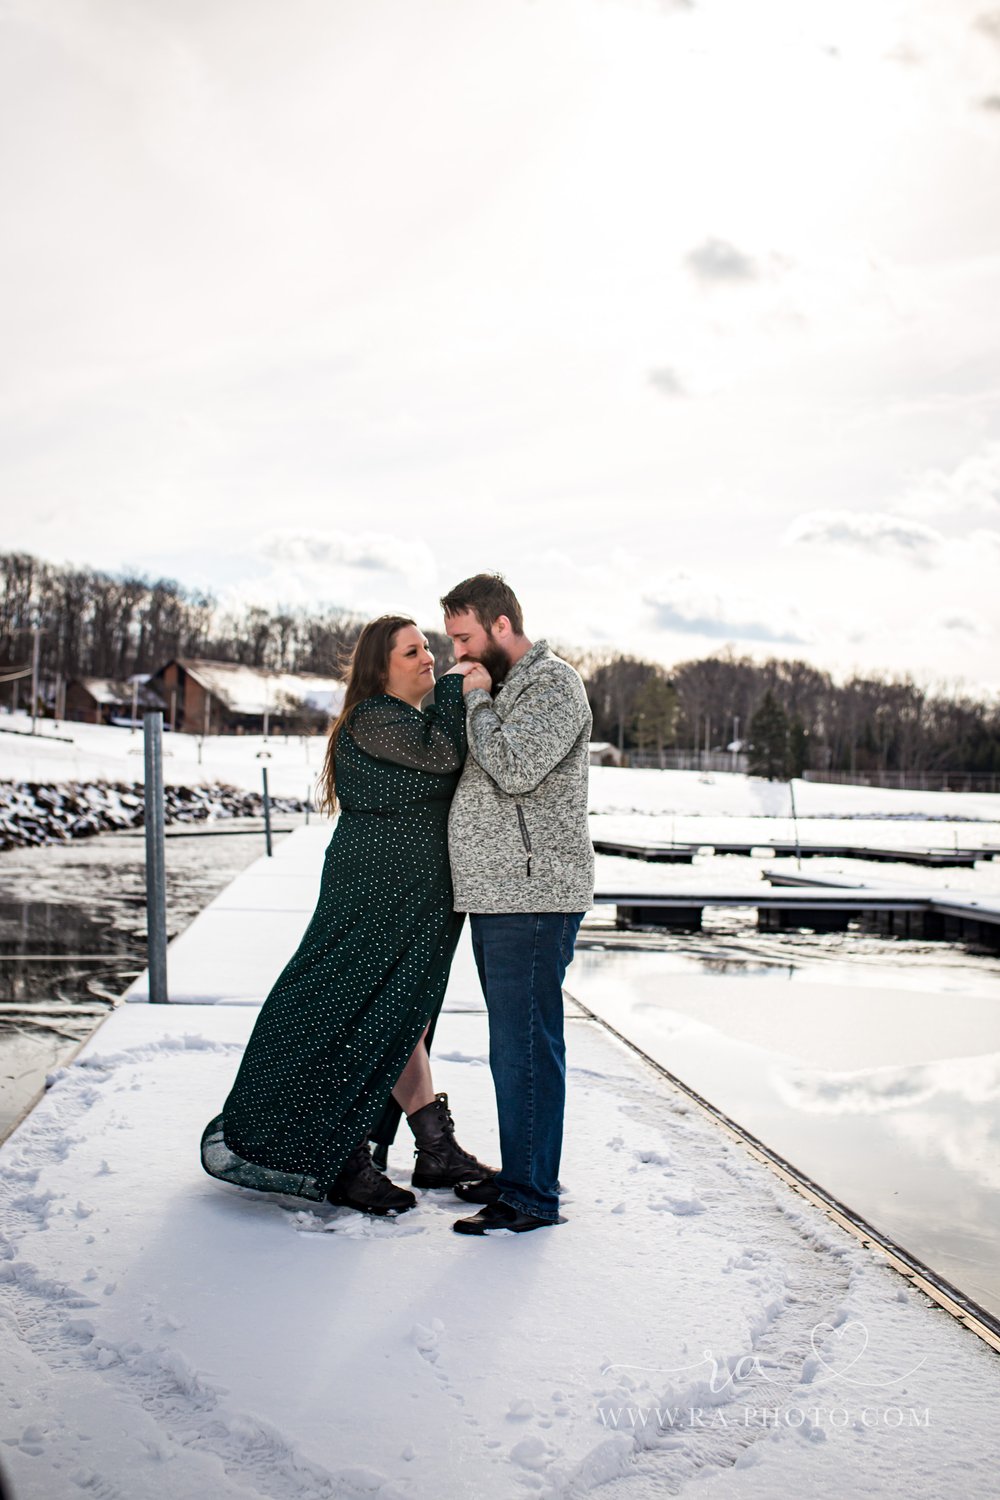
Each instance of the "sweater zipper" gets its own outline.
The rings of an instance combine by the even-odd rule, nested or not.
[[[516,808],[522,842],[527,856],[527,877],[530,878],[531,872],[532,846],[522,806],[515,803]]]

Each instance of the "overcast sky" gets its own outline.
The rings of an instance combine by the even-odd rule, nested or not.
[[[228,600],[410,612],[434,625],[437,595],[472,570],[502,568],[524,600],[530,634],[583,646],[615,646],[670,662],[720,649],[800,656],[842,674],[868,667],[1000,691],[1000,7],[958,0],[220,0],[0,0],[0,487],[4,546],[60,561],[170,575]]]

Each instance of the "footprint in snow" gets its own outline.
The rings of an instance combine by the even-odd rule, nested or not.
[[[676,1215],[690,1215],[699,1214],[706,1211],[706,1205],[695,1196],[687,1197],[668,1197],[661,1200],[649,1202],[648,1207],[653,1211],[670,1213]]]

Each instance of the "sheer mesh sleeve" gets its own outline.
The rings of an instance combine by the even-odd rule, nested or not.
[[[425,710],[418,710],[398,699],[385,695],[366,700],[356,708],[347,726],[351,738],[358,747],[376,759],[434,774],[451,774],[462,767],[466,751],[464,705],[462,695],[462,676],[444,676],[436,685],[434,705]]]

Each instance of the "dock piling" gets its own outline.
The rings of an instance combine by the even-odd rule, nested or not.
[[[262,770],[263,792],[263,809],[265,828],[266,855],[271,858],[273,852],[271,826],[269,789],[268,784],[268,771],[266,765]]]
[[[145,832],[147,928],[147,947],[150,1002],[168,1002],[165,866],[165,817],[162,744],[163,716],[161,710],[144,714],[144,757],[145,779],[144,814]]]

